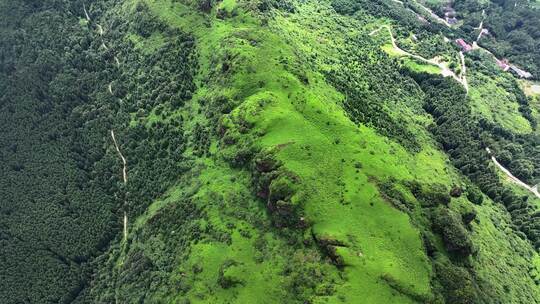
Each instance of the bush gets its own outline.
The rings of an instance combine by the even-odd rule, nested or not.
[[[450,192],[450,196],[453,197],[457,198],[461,196],[463,192],[463,191],[460,187],[456,186],[452,188]]]
[[[302,213],[301,206],[293,202],[292,197],[296,193],[294,177],[286,172],[280,172],[278,177],[272,180],[269,188],[270,190],[267,205],[268,210],[272,213],[274,222],[277,227],[303,227],[305,224],[301,214]]]
[[[443,207],[439,207],[432,214],[431,218],[434,230],[442,235],[446,248],[450,253],[455,254],[461,257],[465,257],[469,255],[473,252],[473,245],[460,217],[448,208]]]
[[[483,196],[481,191],[476,187],[472,187],[467,190],[467,199],[474,204],[479,205],[481,205],[483,202]]]
[[[477,289],[469,272],[465,268],[454,265],[447,261],[436,261],[434,264],[435,273],[438,281],[442,287],[441,293],[442,293],[445,299],[446,303],[457,304],[469,304],[478,303],[478,298]]]
[[[228,272],[229,269],[238,265],[238,262],[237,262],[233,260],[229,259],[224,261],[220,268],[218,278],[218,283],[222,288],[227,289],[243,283],[242,280],[229,273]]]
[[[433,207],[439,205],[447,205],[450,203],[451,199],[449,192],[445,186],[441,184],[433,184],[429,186],[421,185],[417,183],[408,183],[409,188],[413,194],[421,204],[424,207]]]

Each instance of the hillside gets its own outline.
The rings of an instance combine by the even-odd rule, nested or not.
[[[538,81],[539,10],[525,0],[512,8],[509,1],[457,1],[335,0],[313,1],[285,0],[47,0],[43,1],[0,1],[0,262],[0,303],[536,303],[540,303],[540,195],[535,187],[540,181],[540,99],[535,89]],[[500,66],[503,59],[532,73],[528,79]],[[457,24],[444,16],[450,5],[455,12]],[[489,38],[475,39],[484,26],[491,32]]]

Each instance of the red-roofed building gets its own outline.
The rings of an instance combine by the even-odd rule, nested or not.
[[[506,59],[501,59],[503,60],[496,59],[496,62],[499,67],[504,71],[508,71],[509,67],[510,69],[509,61]]]
[[[467,52],[472,50],[473,49],[472,46],[467,43],[462,39],[457,39],[456,42],[457,45],[461,48],[463,52]]]

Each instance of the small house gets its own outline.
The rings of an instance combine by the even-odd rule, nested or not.
[[[501,59],[503,60],[496,59],[496,62],[499,67],[504,71],[508,71],[510,67],[509,62],[507,59]]]
[[[445,19],[450,25],[454,25],[458,23],[457,15],[455,10],[452,7],[448,6],[446,7],[445,8],[445,14],[444,12]]]
[[[521,78],[523,78],[527,79],[532,77],[532,74],[519,68],[514,65],[513,65],[509,68],[516,74]]]
[[[446,20],[450,25],[456,25],[458,22],[457,18],[453,17],[447,17]]]
[[[473,49],[472,46],[467,43],[462,39],[457,39],[456,42],[457,45],[461,48],[463,52],[467,52],[472,50]]]

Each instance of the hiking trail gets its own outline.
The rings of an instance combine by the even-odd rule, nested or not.
[[[126,185],[128,180],[127,169],[127,163],[126,159],[122,153],[119,146],[115,136],[114,130],[111,130],[110,133],[116,150],[122,161],[123,167],[122,171],[123,181],[124,185]],[[127,228],[128,219],[127,217],[127,213],[128,212],[124,211],[123,225],[123,229],[124,239],[127,240],[128,233]]]

